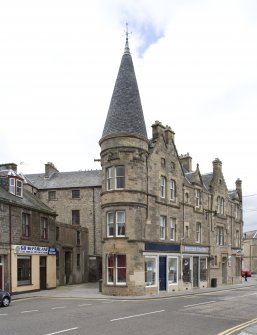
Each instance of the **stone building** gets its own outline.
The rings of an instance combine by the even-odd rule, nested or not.
[[[31,191],[36,190],[38,198],[58,214],[56,219],[57,237],[56,245],[59,251],[59,259],[57,259],[57,283],[60,285],[80,283],[90,281],[97,281],[101,276],[101,214],[100,194],[101,192],[101,171],[89,171],[59,172],[52,162],[45,164],[45,172],[38,174],[30,174],[26,175],[27,185],[31,185]]]
[[[43,289],[47,289],[56,287],[56,259],[55,236],[55,212],[48,207],[30,192],[23,188],[24,179],[22,175],[17,174],[17,164],[4,164],[0,166],[0,288],[4,288],[13,293]]]
[[[248,231],[243,234],[243,252],[242,269],[245,270],[249,270],[256,275],[257,271],[257,230],[252,230],[254,231]]]
[[[242,214],[242,189],[241,180],[236,180],[234,190],[228,190],[222,170],[222,163],[218,158],[214,159],[210,173],[202,174],[198,165],[192,170],[192,159],[189,154],[179,155],[175,143],[175,132],[168,126],[164,126],[157,120],[152,126],[152,135],[148,140],[140,96],[127,38],[122,58],[100,143],[102,171],[59,172],[50,162],[45,167],[45,173],[25,176],[36,189],[39,199],[57,213],[57,225],[66,224],[71,226],[87,228],[89,236],[88,255],[87,261],[89,268],[87,280],[97,280],[102,278],[102,293],[109,295],[134,295],[153,294],[163,291],[171,292],[241,282],[241,245],[243,221]],[[74,255],[69,262],[74,263]]]
[[[179,156],[175,143],[175,134],[169,126],[164,127],[159,121],[155,122],[152,127],[152,138],[148,140],[136,77],[127,39],[109,108],[100,144],[101,149],[102,181],[101,203],[102,207],[103,267],[103,293],[111,295],[131,295],[154,294],[160,291],[173,291],[241,282],[241,251],[242,225],[242,196],[241,181],[237,179],[235,191],[228,191],[222,171],[222,162],[218,159],[214,159],[212,173],[201,174],[199,166],[192,172],[192,160],[189,154]]]

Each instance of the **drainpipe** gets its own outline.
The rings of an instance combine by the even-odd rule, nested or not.
[[[94,237],[93,248],[94,255],[96,255],[96,230],[95,215],[95,194],[94,187],[92,188],[93,194],[93,205],[92,203],[93,207],[93,233]]]
[[[12,243],[12,227],[11,210],[11,205],[9,205],[9,254],[9,267],[10,265],[9,274],[10,278],[9,283],[9,289],[11,293],[12,291],[12,247],[11,249]]]

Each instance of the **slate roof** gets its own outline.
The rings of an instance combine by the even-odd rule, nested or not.
[[[136,78],[132,58],[130,52],[127,37],[126,39],[125,50],[121,62],[116,81],[108,112],[103,132],[101,142],[106,136],[125,135],[133,135],[145,138],[148,141],[143,111]]]
[[[256,239],[257,237],[257,230],[253,230],[253,231],[244,232],[243,237],[245,239]]]
[[[101,187],[102,179],[101,181],[102,170],[93,170],[89,171],[85,171],[63,172],[57,172],[52,174],[49,178],[45,178],[45,173],[37,174],[31,174],[25,175],[26,179],[39,189],[53,189],[72,188],[95,187]]]
[[[23,197],[18,197],[10,193],[1,187],[0,188],[0,201],[2,201],[10,203],[17,206],[27,208],[38,211],[42,212],[46,212],[50,214],[55,215],[55,212],[38,199],[37,197],[27,190],[23,189]]]

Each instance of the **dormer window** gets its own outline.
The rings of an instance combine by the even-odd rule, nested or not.
[[[19,197],[22,197],[23,195],[23,184],[22,180],[18,179],[19,178],[15,178],[11,177],[13,178],[9,178],[9,191],[10,193],[15,195]]]

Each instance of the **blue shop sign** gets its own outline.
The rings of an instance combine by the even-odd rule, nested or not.
[[[179,252],[180,250],[180,245],[176,244],[172,244],[158,243],[145,243],[145,251],[154,251],[171,252]]]

